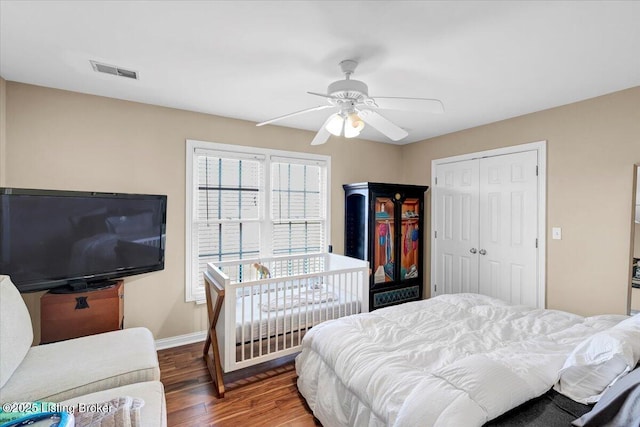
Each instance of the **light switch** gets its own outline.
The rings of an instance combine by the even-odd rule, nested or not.
[[[552,239],[557,240],[561,240],[562,238],[562,229],[559,227],[553,227],[552,230]]]

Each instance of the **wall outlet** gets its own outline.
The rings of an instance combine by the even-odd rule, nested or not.
[[[552,230],[552,239],[557,240],[561,240],[562,238],[562,229],[559,227],[553,227]]]

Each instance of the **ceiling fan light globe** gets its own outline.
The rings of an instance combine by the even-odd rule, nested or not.
[[[336,136],[340,136],[342,134],[342,130],[344,126],[344,119],[338,114],[334,114],[325,127],[327,131]]]
[[[361,132],[365,125],[361,118],[359,117],[357,113],[351,113],[348,117],[347,122],[348,126],[345,126],[345,128],[349,127],[355,129],[356,129],[358,134]]]
[[[345,138],[354,138],[360,135],[360,130],[356,127],[352,127],[347,124],[345,125],[344,134]]]

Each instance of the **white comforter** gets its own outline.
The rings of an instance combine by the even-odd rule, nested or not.
[[[301,354],[296,358],[299,389],[316,416],[324,426],[479,426],[524,402],[545,393],[558,380],[558,373],[571,350],[586,337],[612,326],[627,317],[616,315],[584,317],[560,311],[533,309],[523,306],[512,306],[499,300],[476,294],[446,295],[325,322],[311,329],[304,338]]]

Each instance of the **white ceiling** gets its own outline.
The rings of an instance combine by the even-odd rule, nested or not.
[[[640,1],[549,2],[463,1],[52,1],[0,1],[0,6],[0,76],[9,80],[259,122],[291,112],[325,103],[305,91],[325,92],[328,83],[343,78],[337,64],[345,58],[361,61],[353,77],[368,83],[370,95],[438,98],[445,104],[446,114],[435,115],[384,111],[385,116],[410,132],[400,145],[640,85]],[[317,131],[329,113],[318,111],[279,122],[284,126]],[[139,71],[138,81],[93,72],[89,59]],[[361,138],[390,142],[374,130],[365,127]]]

